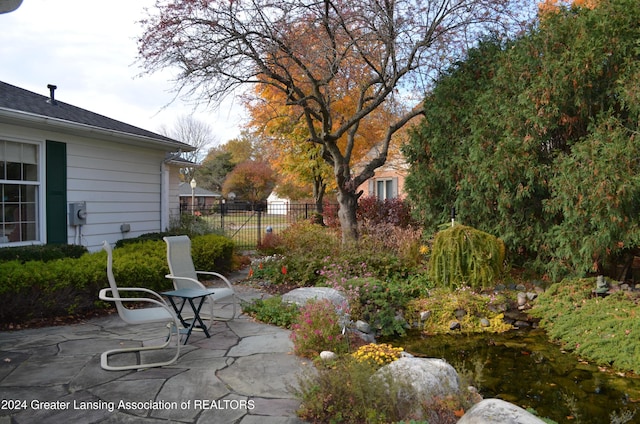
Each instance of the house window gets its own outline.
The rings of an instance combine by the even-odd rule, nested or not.
[[[375,194],[378,199],[383,200],[387,199],[391,199],[397,196],[396,183],[392,177],[388,179],[376,179],[375,184]]]
[[[40,237],[38,213],[39,202],[40,184],[38,157],[38,145],[0,140],[0,244],[38,241]]]

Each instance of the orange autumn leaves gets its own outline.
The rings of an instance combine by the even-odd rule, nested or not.
[[[561,6],[566,5],[571,5],[575,7],[580,7],[584,8],[593,9],[598,6],[601,0],[574,0],[570,2],[565,1],[561,0],[544,0],[539,3],[538,7],[540,14],[540,16],[544,16],[545,14],[558,12]]]

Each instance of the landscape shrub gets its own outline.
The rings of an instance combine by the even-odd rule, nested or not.
[[[284,251],[281,238],[278,234],[271,232],[272,233],[267,233],[262,237],[260,242],[257,246],[257,251],[261,254],[266,256],[270,256],[276,254],[282,254]]]
[[[286,282],[292,282],[300,286],[314,286],[319,279],[318,271],[322,268],[322,259],[340,251],[340,240],[334,230],[306,221],[299,221],[280,233],[280,237],[282,245],[282,250],[287,255],[277,258],[277,264],[270,264],[278,270],[286,269],[286,273],[278,272],[272,274],[274,284],[280,284]]]
[[[402,418],[401,412],[402,408],[398,405],[397,396],[390,396],[389,389],[381,384],[372,384],[371,379],[375,370],[368,362],[360,362],[353,359],[340,361],[330,367],[318,367],[316,372],[301,376],[298,383],[298,388],[294,390],[294,394],[301,400],[301,405],[297,415],[307,422],[358,424],[364,423],[377,424],[396,422]]]
[[[0,323],[22,323],[33,319],[37,319],[64,316],[93,309],[97,298],[98,291],[106,282],[106,274],[104,270],[105,260],[101,261],[102,267],[98,267],[97,255],[87,253],[78,259],[68,258],[55,260],[47,262],[37,261],[30,261],[23,263],[19,261],[13,261],[0,263],[0,294],[3,298],[3,306],[0,310]],[[100,277],[99,268],[104,276]]]
[[[343,335],[339,316],[333,303],[325,299],[320,300],[311,300],[300,308],[300,312],[292,328],[291,338],[293,342],[296,355],[309,358],[314,358],[318,356],[320,352],[327,350],[337,353],[345,353],[348,347],[347,339]]]
[[[384,245],[366,236],[356,244],[342,245],[340,237],[333,229],[314,224],[309,221],[301,221],[290,226],[279,234],[279,242],[276,249],[280,254],[269,256],[275,260],[267,265],[266,261],[260,270],[252,266],[254,273],[264,275],[269,274],[270,282],[274,284],[291,283],[301,286],[314,286],[326,280],[320,273],[334,258],[340,264],[350,269],[356,268],[362,263],[366,263],[374,276],[384,279],[400,275],[407,276],[415,272],[421,261],[415,257],[420,254],[420,235],[416,236],[416,232],[407,230],[403,233],[405,238],[397,232],[397,237],[388,239],[394,241],[394,245]],[[411,246],[411,254],[398,254],[398,245]],[[347,277],[362,276],[359,272]],[[274,272],[266,272],[269,264],[269,270]],[[284,268],[286,273],[279,272]]]
[[[409,203],[405,200],[401,198],[381,199],[374,195],[360,198],[358,202],[357,215],[358,222],[363,222],[374,226],[380,224],[388,224],[396,227],[405,228],[414,224],[411,214],[411,209]]]
[[[16,260],[23,262],[32,261],[41,261],[46,262],[57,259],[70,258],[79,258],[88,251],[84,246],[60,244],[52,244],[50,245],[36,245],[16,247],[8,247],[0,249],[0,262]]]
[[[283,248],[287,254],[303,252],[310,250],[324,257],[335,253],[340,244],[340,239],[335,230],[313,223],[309,220],[295,222],[280,233]]]
[[[505,257],[505,246],[501,240],[489,234],[467,226],[458,224],[437,233],[434,239],[429,266],[429,276],[439,285],[449,287],[456,287],[469,286],[474,289],[484,288],[496,283],[501,276]]]
[[[99,290],[108,286],[106,271],[106,252],[101,251],[93,253],[86,253],[78,258],[66,258],[47,261],[28,261],[24,262],[17,260],[0,262],[0,293],[3,297],[3,306],[0,310],[0,325],[21,324],[34,319],[45,319],[89,312],[106,305],[97,298]],[[143,287],[159,292],[169,290],[173,284],[164,276],[169,272],[166,257],[166,245],[161,239],[127,244],[113,250],[114,276],[118,285],[122,287]],[[199,237],[194,238],[194,245],[198,246],[194,255],[194,261],[198,260],[222,264],[231,262],[228,246],[228,242],[222,242],[216,238],[206,236],[201,241]],[[220,262],[216,262],[216,254],[224,255]]]
[[[402,318],[402,313],[410,300],[427,294],[431,285],[423,278],[423,274],[414,274],[408,277],[402,272],[389,269],[382,271],[378,268],[378,273],[388,275],[387,280],[375,276],[374,267],[361,260],[357,261],[352,258],[334,258],[328,257],[323,260],[324,265],[318,274],[324,279],[318,284],[336,289],[345,295],[349,303],[349,313],[352,320],[362,320],[369,323],[384,336],[401,335],[405,333],[405,322]]]
[[[322,220],[324,225],[333,229],[340,229],[340,224],[338,214],[339,206],[337,203],[333,203],[325,201],[323,204],[323,211]]]
[[[359,244],[363,246],[369,251],[393,252],[400,262],[409,267],[419,267],[426,261],[428,249],[427,245],[423,240],[422,229],[415,227],[400,227],[387,223],[373,224],[364,222],[360,227],[361,231],[361,239]]]
[[[370,325],[384,335],[404,334],[403,323],[401,320],[396,319],[398,303],[391,293],[387,284],[380,280],[370,277],[358,277],[345,280],[331,281],[331,286],[345,294],[349,302],[349,313],[352,320],[362,320],[369,323]]]
[[[165,276],[169,271],[166,255],[166,244],[161,240],[151,240],[129,244],[113,250],[113,269],[115,280],[119,286],[128,287],[142,287],[150,289],[157,292],[169,290],[173,287],[171,282]],[[106,257],[102,268],[106,270]]]
[[[115,248],[120,248],[131,244],[135,244],[146,241],[162,241],[164,237],[168,236],[179,235],[171,232],[154,232],[150,233],[146,233],[134,238],[122,239],[118,240],[115,244]]]
[[[187,214],[183,213],[171,219],[170,224],[169,231],[171,235],[187,235],[192,239],[198,236],[209,234],[220,234],[220,229],[215,227],[213,223],[209,218],[197,215]]]
[[[233,241],[225,236],[214,234],[208,234],[195,237],[192,240],[192,255],[195,266],[197,270],[208,271],[214,271],[222,273],[231,271],[233,263],[234,245]]]

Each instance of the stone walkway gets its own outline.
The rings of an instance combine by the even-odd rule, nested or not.
[[[0,424],[19,423],[158,423],[163,422],[241,424],[302,423],[294,414],[300,403],[290,391],[305,370],[312,370],[312,366],[291,353],[293,349],[288,330],[255,322],[243,315],[234,321],[216,323],[211,329],[211,338],[206,338],[202,332],[193,332],[178,361],[170,366],[139,371],[105,371],[100,366],[100,352],[118,347],[162,340],[167,330],[153,325],[128,326],[116,314],[74,325],[0,333]],[[262,295],[257,291],[243,287],[237,290],[245,301]]]

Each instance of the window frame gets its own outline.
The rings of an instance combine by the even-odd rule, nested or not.
[[[46,225],[44,211],[45,210],[44,199],[45,184],[44,177],[44,146],[43,142],[30,139],[21,139],[21,138],[2,135],[0,138],[0,143],[8,142],[23,145],[30,145],[35,147],[36,151],[36,165],[37,167],[35,180],[25,180],[23,174],[20,179],[5,179],[5,175],[0,175],[0,185],[18,185],[21,189],[26,186],[35,187],[35,204],[34,211],[35,237],[34,239],[18,241],[11,241],[5,233],[5,221],[0,221],[0,248],[21,246],[28,245],[40,245],[45,243],[45,233]],[[4,215],[4,199],[0,199],[0,210]],[[7,159],[2,159],[5,163]],[[20,206],[23,201],[19,201]],[[21,219],[20,223],[24,222]]]
[[[391,199],[398,197],[397,181],[397,177],[381,177],[379,178],[375,178],[373,182],[373,192],[372,194],[380,200],[384,200]],[[382,196],[379,190],[380,184],[382,187],[384,192]]]

